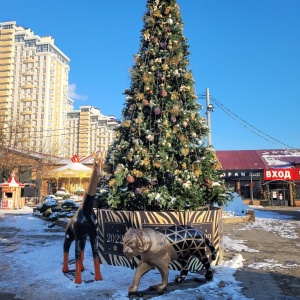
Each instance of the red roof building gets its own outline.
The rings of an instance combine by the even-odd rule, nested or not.
[[[243,198],[244,202],[260,204],[264,203],[268,205],[291,206],[300,206],[300,149],[275,149],[273,150],[232,150],[216,151],[216,154],[222,167],[222,171],[221,175],[224,180],[227,187],[232,189],[236,192]]]

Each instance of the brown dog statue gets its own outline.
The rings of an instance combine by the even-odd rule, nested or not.
[[[205,278],[210,281],[213,277],[213,274],[205,249],[207,245],[212,253],[211,259],[216,260],[216,251],[210,240],[206,238],[202,232],[190,226],[184,225],[175,225],[162,230],[155,230],[151,228],[137,229],[130,228],[125,234],[123,238],[123,253],[129,260],[136,256],[140,255],[141,257],[134,276],[132,284],[129,288],[129,292],[136,292],[141,278],[145,274],[150,270],[154,268],[158,269],[162,278],[162,282],[154,287],[155,291],[164,291],[168,283],[169,267],[170,260],[175,260],[180,261],[181,267],[180,275],[176,277],[175,281],[179,282],[183,281],[188,273],[189,267],[189,263],[193,257],[200,259],[206,270]]]

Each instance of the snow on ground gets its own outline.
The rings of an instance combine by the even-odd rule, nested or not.
[[[112,297],[104,299],[123,300],[128,299],[128,288],[131,283],[135,271],[125,267],[119,267],[107,265],[101,265],[101,272],[103,276],[103,280],[99,282],[89,282],[93,277],[93,262],[89,243],[86,247],[85,262],[86,270],[82,273],[83,283],[78,286],[61,272],[62,262],[62,247],[64,236],[64,232],[54,232],[61,237],[54,240],[50,239],[41,247],[34,243],[28,243],[15,245],[15,251],[5,254],[16,258],[16,264],[10,271],[6,282],[0,282],[0,288],[2,292],[15,294],[20,297],[30,288],[34,289],[34,295],[40,294],[38,298],[29,298],[33,300],[47,300],[55,294],[55,299],[65,299],[66,295],[72,300],[81,299],[88,296],[89,300],[96,299],[101,299],[101,296],[93,298],[90,295],[108,295],[113,291]],[[238,300],[249,299],[243,296],[241,283],[236,280],[234,275],[237,270],[243,266],[242,251],[257,252],[257,250],[248,248],[242,240],[232,240],[224,235],[224,244],[225,250],[233,250],[237,253],[231,260],[223,261],[217,266],[213,267],[215,275],[212,281],[202,284],[197,288],[186,290],[177,290],[171,293],[151,298],[155,300],[176,300],[182,298],[186,300],[203,299],[234,299]],[[250,208],[255,210],[256,222],[245,224],[244,230],[255,229],[275,232],[280,236],[292,239],[297,238],[295,228],[300,227],[299,223],[288,219],[284,216],[268,211],[258,210],[254,207]],[[22,235],[30,235],[34,234],[38,236],[52,235],[51,231],[45,231],[46,222],[33,216],[31,207],[18,210],[0,210],[0,218],[3,218],[2,225],[23,228]],[[157,270],[153,270],[142,277],[139,290],[143,290],[160,282],[161,278]],[[283,266],[272,260],[265,260],[265,262],[255,263],[249,266],[254,269],[279,267],[280,268],[297,267],[295,266]],[[169,282],[173,282],[179,271],[170,271]],[[74,259],[74,242],[70,250],[70,260]],[[9,244],[9,240],[0,240],[0,244]],[[199,277],[195,274],[189,274],[187,278]],[[30,274],[30,279],[23,275]],[[19,215],[11,215],[17,212]]]

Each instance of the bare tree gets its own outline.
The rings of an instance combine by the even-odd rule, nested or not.
[[[17,178],[22,178],[22,183],[34,179],[37,183],[37,189],[39,194],[40,192],[43,170],[43,169],[55,164],[62,158],[57,155],[59,152],[59,145],[49,145],[49,141],[47,141],[45,137],[41,146],[42,150],[41,152],[37,152],[34,146],[34,141],[36,137],[28,132],[22,131],[22,127],[17,120],[8,121],[0,117],[0,171],[2,178],[2,182],[8,180],[13,172],[17,175]]]

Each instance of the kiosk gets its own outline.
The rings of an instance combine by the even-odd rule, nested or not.
[[[25,185],[21,183],[15,178],[15,174],[12,174],[10,178],[7,182],[0,184],[0,185],[2,189],[2,201],[1,208],[4,209],[18,209],[24,206],[25,205],[25,201],[21,196],[21,190]]]

